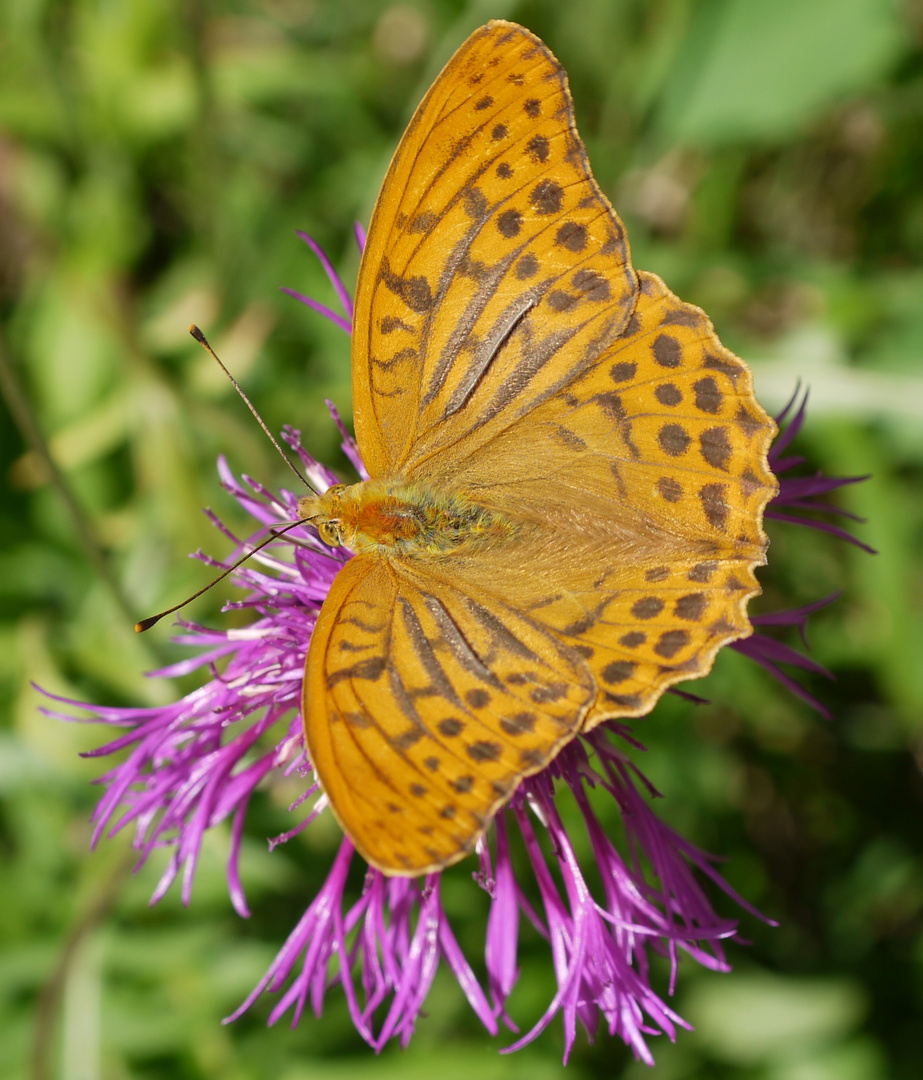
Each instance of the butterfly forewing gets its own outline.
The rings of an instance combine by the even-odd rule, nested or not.
[[[417,111],[397,151],[376,206],[359,276],[353,342],[353,389],[357,439],[371,476],[411,471],[437,454],[451,456],[460,443],[471,449],[514,420],[516,405],[541,399],[586,366],[616,335],[630,315],[636,289],[623,227],[593,179],[576,127],[565,72],[544,45],[521,27],[495,22],[472,35],[448,64]]]
[[[339,820],[367,861],[391,873],[420,874],[452,863],[470,851],[495,809],[508,799],[523,776],[538,771],[577,730],[595,695],[592,678],[582,659],[545,628],[487,596],[475,598],[435,576],[366,556],[357,556],[338,574],[314,632],[305,681],[304,709],[308,750]]]

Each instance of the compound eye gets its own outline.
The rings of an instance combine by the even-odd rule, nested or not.
[[[317,526],[319,535],[322,541],[329,546],[334,547],[342,546],[337,523],[330,521],[323,521]]]
[[[348,485],[340,483],[332,485],[323,493],[326,495],[338,495],[342,492],[345,491]]]

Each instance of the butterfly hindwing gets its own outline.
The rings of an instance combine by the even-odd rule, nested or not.
[[[580,656],[532,620],[487,597],[475,599],[435,576],[406,565],[358,555],[340,571],[325,602],[312,638],[306,670],[303,710],[309,755],[338,819],[366,860],[390,872],[417,875],[453,862],[472,849],[496,808],[508,800],[521,778],[542,768],[577,730],[593,698],[593,681]]]
[[[719,343],[708,318],[697,308],[679,301],[656,276],[641,273],[638,301],[627,328],[586,373],[540,406],[525,412],[516,426],[456,466],[452,482],[478,501],[531,525],[513,542],[456,563],[457,580],[476,594],[489,592],[558,634],[563,644],[582,652],[597,681],[599,695],[584,724],[587,728],[607,716],[643,715],[671,683],[706,674],[720,646],[752,632],[745,607],[759,589],[753,569],[765,562],[766,540],[761,527],[762,510],[777,488],[766,457],[776,427],[754,400],[749,369]]]

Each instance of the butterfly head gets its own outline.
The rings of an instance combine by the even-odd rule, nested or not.
[[[346,484],[337,484],[330,487],[323,494],[306,496],[299,499],[297,511],[299,518],[316,527],[321,540],[330,547],[345,546],[341,528],[341,494],[348,489]]]

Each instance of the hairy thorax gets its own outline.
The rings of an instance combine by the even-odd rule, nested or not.
[[[332,546],[343,546],[355,553],[373,553],[412,556],[440,556],[510,539],[518,529],[506,516],[478,504],[463,495],[437,492],[424,485],[396,480],[366,480],[353,485],[335,485],[320,495],[303,497],[298,504],[298,515],[317,527],[322,540]]]

